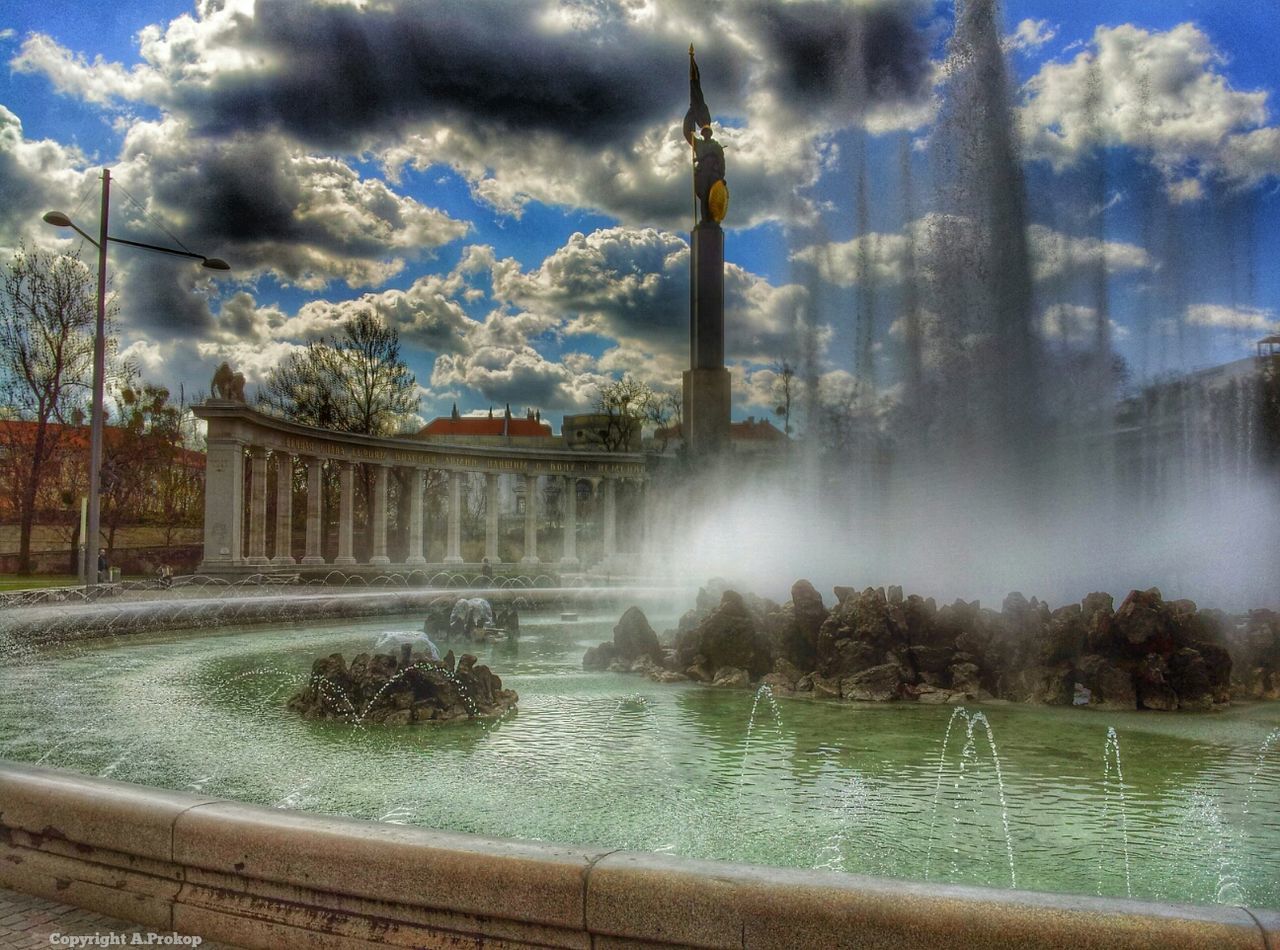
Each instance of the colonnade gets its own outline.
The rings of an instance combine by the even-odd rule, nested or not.
[[[253,567],[325,564],[322,532],[323,466],[336,465],[339,472],[337,550],[332,565],[403,566],[412,569],[426,566],[426,489],[430,468],[371,463],[371,489],[367,505],[369,545],[368,559],[359,563],[353,551],[356,470],[359,463],[300,456],[255,446],[247,449],[249,490],[248,529],[239,561]],[[523,480],[523,553],[518,562],[521,569],[553,566],[564,571],[582,568],[578,553],[578,483],[586,481],[598,492],[602,559],[607,561],[618,556],[618,483],[624,479],[613,476],[588,477],[529,473],[517,476]],[[473,473],[448,469],[445,473],[445,549],[442,566],[463,566],[462,527],[464,479]],[[503,563],[500,553],[501,510],[500,472],[483,472],[485,496],[484,559],[495,567]],[[392,468],[399,468],[400,483],[408,488],[407,555],[393,561],[387,544],[392,513],[388,500]],[[563,530],[561,556],[555,561],[544,561],[538,550],[540,529],[546,519],[543,503],[546,482],[558,482]],[[294,466],[301,463],[306,470],[304,555],[299,559],[293,557]],[[275,509],[273,545],[268,546],[268,504],[270,471],[274,470]]]
[[[647,480],[642,456],[513,445],[457,445],[351,435],[307,428],[262,415],[242,404],[210,401],[195,408],[209,422],[203,570],[229,572],[304,567],[423,569],[428,566],[429,537],[443,535],[443,555],[431,563],[446,568],[464,568],[463,527],[465,479],[484,477],[483,556],[472,546],[470,563],[479,568],[480,556],[495,567],[501,564],[503,528],[520,529],[503,516],[503,476],[515,481],[516,494],[523,494],[523,545],[516,566],[521,572],[610,569],[628,558],[620,546],[643,530]],[[550,519],[543,498],[559,494],[560,557],[543,558],[538,549]],[[580,490],[595,501],[593,519],[599,544],[590,546],[587,564],[579,543]],[[639,531],[619,531],[619,521],[628,513],[618,500],[621,483],[638,487]],[[370,478],[360,557],[356,552],[357,476]],[[325,507],[326,472],[337,481],[336,543],[324,533],[336,520]],[[388,500],[392,475],[406,494],[397,519]],[[297,466],[305,470],[303,501],[295,512]],[[295,518],[305,519],[301,549],[295,550]],[[390,525],[395,521],[403,543],[389,550]],[[428,523],[428,509],[443,510],[443,525]],[[437,505],[427,504],[432,491],[437,492]]]

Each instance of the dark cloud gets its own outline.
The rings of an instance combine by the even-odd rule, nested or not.
[[[469,225],[395,192],[382,180],[364,178],[341,159],[309,154],[281,136],[238,134],[223,142],[186,135],[183,124],[170,120],[139,124],[130,131],[117,176],[132,190],[147,195],[167,220],[183,222],[184,231],[200,242],[206,253],[229,260],[240,274],[269,269],[289,281],[316,288],[336,278],[355,286],[380,284],[399,269],[403,260],[387,256],[390,250],[409,256],[450,242],[466,234]]]
[[[908,2],[855,9],[819,2],[774,3],[758,2],[749,9],[771,65],[773,81],[787,101],[859,109],[877,103],[917,100],[927,93],[931,77],[930,44],[927,31],[922,28],[920,6]]]
[[[388,3],[360,9],[340,4],[307,6],[282,0],[259,0],[254,18],[238,20],[234,45],[264,66],[219,71],[209,82],[177,84],[172,103],[206,134],[278,128],[312,144],[357,148],[372,140],[386,141],[421,120],[468,121],[513,134],[546,132],[582,140],[623,141],[665,119],[677,124],[689,99],[684,33],[629,21],[620,5],[609,3],[551,5],[493,0],[438,0],[432,3]],[[817,0],[782,5],[762,1],[732,6],[709,4],[692,11],[706,38],[697,50],[712,114],[741,113],[754,46],[761,50],[783,101],[845,101],[862,89],[872,101],[911,99],[921,95],[927,82],[929,48],[917,20],[918,4],[901,2],[859,9]]]
[[[540,20],[544,9],[533,4],[494,0],[377,6],[363,10],[338,5],[305,7],[280,0],[260,0],[255,19],[242,21],[241,44],[272,62],[272,69],[232,72],[205,86],[184,87],[178,94],[185,110],[205,132],[223,133],[240,129],[283,128],[307,141],[338,145],[395,130],[418,119],[466,116],[514,131],[553,131],[568,135],[616,135],[651,123],[687,95],[682,49],[659,37],[599,28],[588,33],[551,31]]]

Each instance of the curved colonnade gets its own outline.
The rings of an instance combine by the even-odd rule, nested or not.
[[[423,568],[431,562],[445,567],[463,565],[463,480],[473,474],[485,476],[485,559],[495,567],[503,563],[500,553],[500,477],[515,476],[523,480],[524,540],[520,567],[576,572],[584,569],[615,570],[628,559],[618,543],[636,532],[619,530],[619,487],[623,482],[639,486],[639,527],[643,527],[647,481],[644,456],[638,454],[584,451],[532,446],[460,444],[342,433],[300,425],[260,413],[240,402],[209,400],[192,410],[208,423],[208,440],[202,573],[234,573],[274,567]],[[443,561],[428,562],[425,512],[428,472],[443,473],[446,528]],[[546,561],[538,555],[538,535],[546,514],[540,503],[546,480],[556,480],[563,503],[561,557]],[[600,560],[585,565],[578,551],[578,498],[584,483],[599,500]],[[394,468],[409,493],[404,557],[393,561],[388,546],[388,484]],[[339,486],[336,555],[326,559],[323,550],[323,481],[326,467],[336,467]],[[355,549],[356,469],[368,465],[372,473],[367,509],[368,555],[358,561]],[[300,559],[293,555],[294,466],[301,461],[306,470],[304,551]],[[275,513],[270,550],[268,546],[268,496],[274,479]]]

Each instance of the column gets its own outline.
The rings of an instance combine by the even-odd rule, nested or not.
[[[457,471],[449,472],[450,484],[450,493],[448,511],[447,536],[447,548],[444,563],[448,565],[461,565],[463,561],[460,550],[461,540],[461,521],[462,473]]]
[[[562,478],[563,488],[563,534],[561,568],[572,570],[579,568],[579,562],[576,551],[577,529],[576,500],[577,502],[576,476],[566,476]]]
[[[616,479],[607,476],[603,481],[604,496],[602,534],[603,558],[607,562],[616,555]]]
[[[525,484],[525,513],[524,554],[520,562],[522,566],[535,566],[541,563],[537,553],[537,525],[539,478],[538,474],[526,474],[524,478]]]
[[[305,552],[301,563],[305,565],[325,564],[322,552],[322,460],[309,457],[306,461],[307,471],[307,507]]]
[[[270,563],[266,556],[265,533],[267,490],[267,459],[265,450],[259,447],[252,447],[250,451],[251,467],[251,496],[248,562],[255,565],[264,565]]]
[[[387,491],[388,467],[380,464],[374,466],[374,487],[370,518],[372,531],[372,554],[369,561],[371,565],[388,565],[390,561],[387,551]]]
[[[342,462],[340,470],[339,533],[337,556],[334,561],[334,565],[349,566],[357,563],[353,555],[354,465],[350,462]]]
[[[291,554],[292,516],[292,494],[293,460],[291,454],[280,452],[275,453],[277,490],[276,499],[275,552],[271,563],[281,565],[293,565],[295,561]]]
[[[242,536],[244,493],[244,444],[237,440],[211,437],[208,442],[206,461],[204,520],[204,548],[200,571],[205,571],[228,567],[240,563],[242,555]]]
[[[423,469],[413,468],[409,477],[410,502],[410,513],[407,564],[416,566],[425,565],[426,561],[423,551],[423,535],[424,489],[425,473]]]
[[[485,555],[490,565],[497,565],[501,563],[499,549],[500,501],[499,497],[500,477],[498,473],[489,472],[485,474],[486,484],[486,538]]]

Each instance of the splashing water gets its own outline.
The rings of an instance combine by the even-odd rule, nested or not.
[[[999,803],[1010,877],[1010,888],[1017,889],[1017,881],[1005,788],[998,752],[992,729],[984,713],[980,711],[972,714],[963,707],[957,707],[948,722],[939,756],[939,765],[933,800],[928,839],[924,877],[927,881],[930,877],[936,817],[946,765],[948,748],[953,727],[957,719],[964,718],[966,725],[965,743],[962,748],[954,785],[956,794],[954,807],[958,810],[960,803],[959,794],[964,784],[969,765],[977,763],[976,730],[978,725],[982,726],[987,740],[996,779],[997,798]]]
[[[1243,813],[1248,815],[1256,792],[1256,786],[1258,777],[1265,765],[1270,752],[1280,743],[1280,728],[1271,732],[1264,740],[1259,749],[1256,759],[1256,766],[1250,778]]]
[[[1109,815],[1112,801],[1112,784],[1111,777],[1114,761],[1115,787],[1121,826],[1126,896],[1132,897],[1131,874],[1126,802],[1119,741],[1114,727],[1108,727],[1103,754],[1103,802],[1102,821],[1105,826]],[[1103,855],[1100,851],[1098,865],[1099,872],[1098,895],[1102,895]]]

